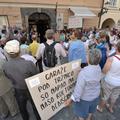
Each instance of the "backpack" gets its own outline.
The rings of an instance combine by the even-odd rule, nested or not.
[[[46,43],[44,43],[45,47],[43,57],[43,63],[44,63],[46,67],[55,67],[56,63],[57,65],[57,61],[56,52],[54,47],[56,43],[55,41],[54,43],[53,43],[50,45],[49,45]]]

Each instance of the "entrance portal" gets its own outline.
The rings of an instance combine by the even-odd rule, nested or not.
[[[115,25],[115,21],[111,18],[109,18],[105,20],[102,25],[102,28],[107,28],[105,27],[113,28]]]
[[[42,43],[46,41],[45,35],[45,31],[50,28],[50,24],[51,22],[50,18],[47,14],[43,13],[33,13],[33,14],[29,16],[29,32],[34,31],[36,31],[37,32],[40,39],[40,43]]]

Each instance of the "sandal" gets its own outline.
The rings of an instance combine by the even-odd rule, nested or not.
[[[111,113],[115,112],[111,109],[110,110],[110,105],[108,104],[106,104],[106,107],[110,113]]]
[[[100,105],[97,105],[97,109],[96,107],[97,111],[99,111],[101,114],[103,111],[103,109],[98,106]]]

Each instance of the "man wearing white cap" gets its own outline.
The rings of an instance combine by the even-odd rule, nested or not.
[[[3,68],[6,75],[12,82],[15,89],[15,94],[19,107],[21,114],[23,118],[23,120],[29,120],[29,116],[26,105],[27,105],[27,101],[29,100],[31,101],[34,112],[37,119],[38,120],[40,120],[40,118],[36,109],[30,95],[25,82],[25,79],[38,73],[37,69],[34,64],[30,61],[27,61],[22,58],[20,58],[20,45],[18,41],[16,40],[12,40],[8,42],[7,42],[4,48],[5,50],[8,54],[10,58],[4,65]]]

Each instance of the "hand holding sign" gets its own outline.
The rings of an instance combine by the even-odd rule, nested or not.
[[[72,99],[70,97],[69,99],[64,102],[64,103],[66,107],[71,105],[72,103]]]

